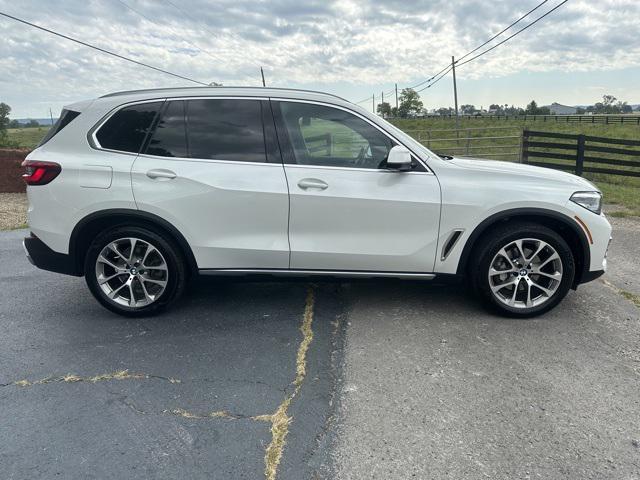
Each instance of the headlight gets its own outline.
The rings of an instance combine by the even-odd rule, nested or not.
[[[602,197],[601,193],[594,191],[590,191],[588,192],[576,192],[571,196],[570,200],[579,205],[597,214],[601,214],[602,202]]]

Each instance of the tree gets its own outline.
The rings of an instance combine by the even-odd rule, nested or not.
[[[594,112],[604,114],[611,114],[620,113],[623,107],[626,102],[618,102],[616,105],[617,98],[612,95],[603,95],[602,102],[597,102],[594,106]]]
[[[5,145],[7,138],[7,128],[9,124],[9,114],[11,111],[11,107],[4,103],[0,103],[0,144]]]
[[[391,105],[387,102],[383,102],[377,105],[377,113],[383,117],[383,118],[391,116],[392,112]]]
[[[584,115],[586,112],[585,108],[581,107],[577,107],[576,110],[576,114],[580,115]]]
[[[30,119],[25,126],[28,128],[32,128],[39,127],[40,125],[37,120]]]
[[[619,111],[616,113],[624,113],[622,114],[630,113],[632,112],[632,108],[626,101],[624,102],[618,102],[615,108]]]
[[[18,120],[14,119],[10,121],[8,127],[13,129],[18,128],[20,128],[20,124]]]
[[[419,113],[423,108],[423,103],[420,98],[419,94],[413,89],[409,88],[403,89],[399,98],[400,104],[398,110],[399,116],[405,118],[411,115],[415,115]]]
[[[528,115],[550,115],[551,113],[549,107],[538,107],[537,103],[533,100],[528,104],[524,113]]]
[[[395,118],[399,116],[398,108],[396,107],[392,107],[391,110],[391,117]]]
[[[472,115],[473,114],[477,111],[474,105],[468,104],[464,104],[466,105],[462,105],[460,108],[462,114]]]

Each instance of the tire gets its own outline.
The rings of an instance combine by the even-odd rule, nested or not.
[[[573,283],[576,270],[574,256],[566,241],[557,233],[551,229],[536,223],[508,223],[495,229],[482,237],[477,247],[473,249],[469,273],[473,289],[480,298],[484,305],[494,312],[510,317],[527,318],[540,315],[552,309],[565,297]]]
[[[135,226],[120,226],[103,232],[94,239],[87,251],[84,264],[85,280],[92,294],[105,308],[122,316],[137,317],[153,315],[162,311],[179,298],[185,288],[187,277],[186,264],[178,247],[169,239],[147,228]]]

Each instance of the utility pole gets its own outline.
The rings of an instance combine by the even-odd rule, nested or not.
[[[260,70],[262,79],[262,83],[263,87],[267,87],[266,86],[265,80],[264,73],[262,66],[261,65]]]
[[[458,102],[457,87],[456,79],[455,66],[455,60],[453,55],[452,57],[452,68],[453,76],[454,98],[455,105],[456,125],[456,129],[459,129]]]
[[[376,113],[375,108],[375,94],[373,94],[372,97],[372,110],[374,114]]]
[[[395,85],[395,101],[396,111],[398,108],[398,91],[397,82]]]
[[[49,111],[50,109],[50,114],[51,124],[53,127],[53,122],[54,124],[53,120],[52,111],[50,107]]]
[[[381,94],[381,104],[384,104],[384,91],[382,91]],[[384,119],[384,111],[381,111],[381,115]]]

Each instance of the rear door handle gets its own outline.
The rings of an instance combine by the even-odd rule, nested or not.
[[[177,175],[172,171],[164,169],[154,169],[147,171],[146,175],[151,179],[155,179],[168,180],[176,178]]]
[[[328,184],[322,180],[311,178],[306,178],[300,180],[297,185],[304,190],[311,189],[315,189],[324,190],[328,188]]]

